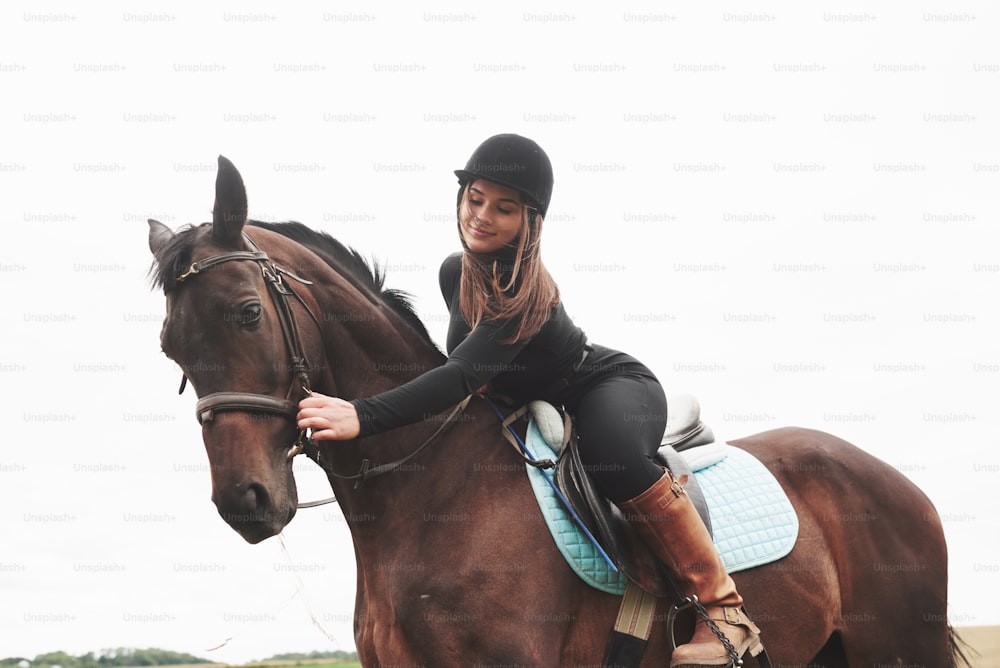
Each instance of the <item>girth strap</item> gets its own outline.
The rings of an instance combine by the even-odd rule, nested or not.
[[[602,665],[607,668],[618,667],[637,668],[640,664],[646,648],[653,624],[658,598],[644,591],[629,579],[624,592],[614,627],[609,637]]]

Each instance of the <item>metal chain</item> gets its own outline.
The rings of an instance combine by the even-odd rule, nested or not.
[[[709,628],[718,638],[728,653],[731,660],[732,666],[742,666],[743,662],[733,645],[715,622],[709,615],[706,608],[698,601],[697,596],[692,596],[694,608],[698,615],[704,619]]]
[[[729,640],[721,630],[715,621],[709,615],[706,608],[701,604],[696,595],[692,595],[684,600],[681,605],[673,607],[677,614],[678,613],[689,607],[693,607],[697,615],[705,621],[707,626],[719,640],[725,649],[730,658],[730,664],[724,668],[735,668],[743,665],[743,661],[738,654],[734,645]],[[676,648],[677,646],[672,639],[671,644]],[[671,624],[671,638],[673,635],[673,630]]]

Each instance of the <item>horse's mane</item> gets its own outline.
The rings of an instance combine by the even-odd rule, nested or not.
[[[277,233],[308,248],[369,296],[385,305],[399,315],[427,342],[437,348],[415,310],[410,295],[404,291],[385,287],[385,269],[376,262],[370,262],[358,251],[345,245],[325,232],[315,230],[299,222],[285,222],[277,223],[249,220],[247,224]],[[180,229],[174,236],[156,255],[150,274],[153,285],[168,292],[177,287],[176,278],[190,266],[196,233],[210,222],[197,226],[190,225]]]

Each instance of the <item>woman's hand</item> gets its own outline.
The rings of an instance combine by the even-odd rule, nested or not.
[[[350,403],[341,399],[313,392],[299,402],[299,411],[297,415],[297,424],[300,429],[312,429],[311,437],[315,440],[349,440],[357,437],[360,432],[360,424],[355,407]]]

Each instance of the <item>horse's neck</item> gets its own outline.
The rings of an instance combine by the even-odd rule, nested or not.
[[[364,294],[341,280],[313,291],[319,298],[318,309],[324,314],[325,328],[323,336],[326,353],[323,387],[317,387],[318,391],[348,399],[368,397],[398,386],[443,362],[441,354],[433,344],[426,340],[405,321],[403,317],[385,305],[374,303]]]
[[[489,484],[484,486],[482,470],[507,470],[498,464],[512,454],[506,451],[497,417],[484,402],[474,401],[449,429],[397,470],[373,477],[359,487],[354,480],[337,477],[358,475],[367,459],[370,468],[407,458],[438,430],[450,410],[418,422],[352,442],[322,442],[320,455],[351,531],[361,561],[386,550],[399,549],[402,534],[419,536],[421,532],[401,531],[396,523],[424,512],[438,513],[474,497],[483,504],[496,492],[493,484],[506,474],[486,475]],[[322,314],[345,314],[327,319],[324,341],[327,349],[326,364],[331,387],[316,387],[318,391],[348,399],[367,397],[394,388],[444,362],[443,355],[390,308],[373,303],[368,296],[343,284],[331,284],[312,291],[326,300],[317,305]],[[477,469],[476,465],[493,461],[497,468]]]
[[[372,301],[368,296],[344,280],[333,276],[328,282],[313,289],[319,313],[325,314],[323,340],[326,352],[322,379],[314,390],[348,400],[369,397],[396,387],[443,363],[444,359],[436,347],[406,322],[404,318],[389,307]],[[409,453],[431,434],[440,422],[424,421],[365,438],[363,442],[326,445],[323,450],[323,457],[337,473],[344,475],[357,473],[366,458],[374,465],[398,459]],[[330,480],[338,488],[335,477]]]

